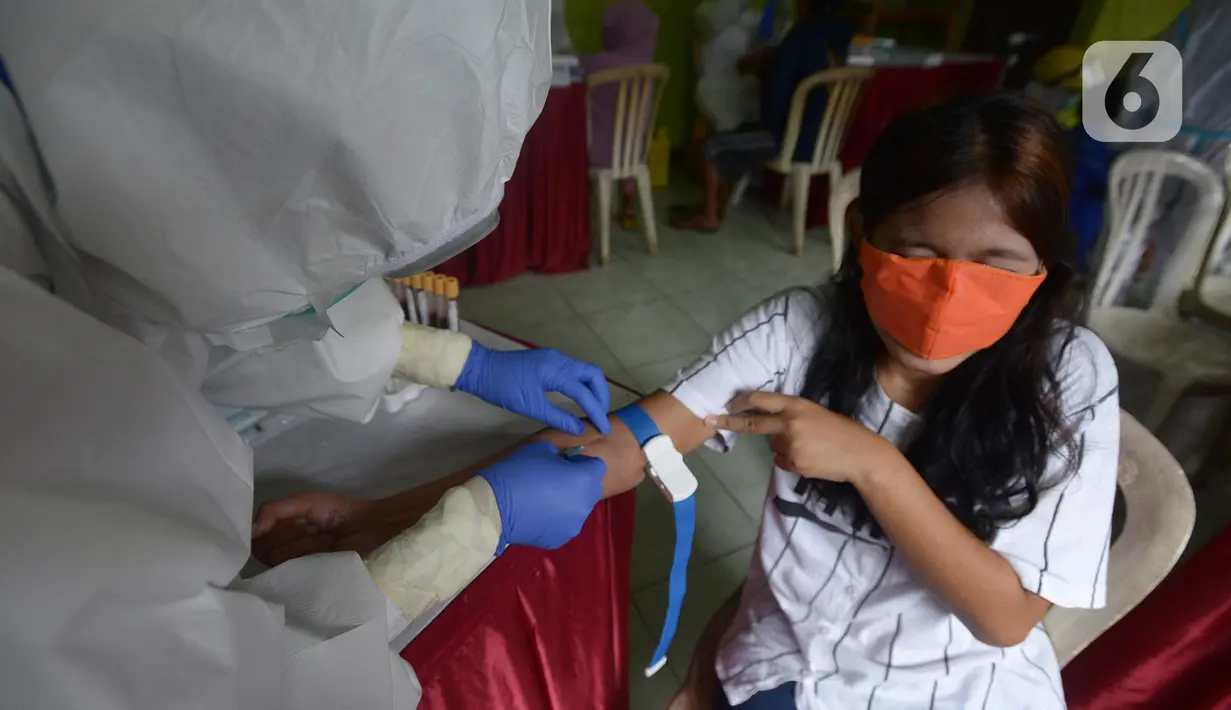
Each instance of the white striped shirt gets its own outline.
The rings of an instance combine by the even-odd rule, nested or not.
[[[1049,709],[1065,707],[1057,660],[1041,624],[1017,647],[1001,648],[981,643],[941,600],[923,586],[872,520],[860,526],[822,499],[795,474],[775,467],[761,520],[760,534],[735,620],[721,642],[716,671],[733,705],[787,682],[797,682],[796,705],[800,709],[865,708],[879,710],[937,708]],[[1095,608],[1103,605],[1119,445],[1119,411],[1116,367],[1102,342],[1088,330],[1081,329],[1060,355],[1059,374],[1065,412],[1075,427],[1082,454],[1076,474],[1043,492],[1032,513],[999,531],[990,546],[1006,558],[1021,577],[1023,587],[1062,607]],[[793,290],[760,304],[714,341],[710,351],[666,388],[698,417],[725,411],[725,404],[739,392],[763,390],[795,395],[801,391],[810,359],[825,326],[823,294],[814,290]],[[855,418],[903,449],[921,429],[921,417],[892,402],[877,385],[861,399]],[[720,451],[735,445],[737,436],[727,431],[707,444]],[[1062,471],[1064,462],[1055,458],[1048,472]]]

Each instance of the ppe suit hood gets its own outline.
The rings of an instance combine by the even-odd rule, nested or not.
[[[57,209],[93,292],[123,318],[149,322],[143,327],[206,333],[212,342],[232,342],[232,333],[313,309],[324,320],[329,307],[371,277],[424,270],[468,247],[489,231],[525,135],[542,108],[551,75],[547,0],[450,2],[398,0],[340,3],[329,0],[104,0],[43,0],[37,3],[10,3],[0,10],[0,45],[54,184]]]

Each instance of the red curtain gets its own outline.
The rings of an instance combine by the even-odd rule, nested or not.
[[[629,703],[627,680],[630,567],[635,498],[632,492],[602,502],[592,513],[579,536],[555,552],[513,547],[500,557],[401,653],[415,669],[425,691],[421,710],[491,709],[496,710],[625,710]]]
[[[962,64],[946,64],[935,67],[878,67],[875,75],[867,87],[850,125],[841,154],[844,170],[850,170],[862,164],[872,145],[892,119],[902,112],[922,104],[943,99],[953,94],[986,91],[995,88],[1003,66],[1003,60],[995,60]],[[809,229],[828,224],[828,178],[822,175],[813,178],[810,186],[806,224]],[[782,189],[783,176],[767,171],[762,194],[766,200],[776,204]]]
[[[463,285],[477,285],[497,282],[529,270],[545,273],[561,273],[586,269],[591,246],[586,128],[586,84],[575,83],[551,88],[542,112],[526,137],[513,174],[505,187],[505,195],[500,207],[500,224],[493,233],[468,250],[434,270],[458,278]]]
[[[1062,671],[1069,710],[1231,710],[1231,527],[1227,528],[1165,581],[1133,611],[1094,642]]]

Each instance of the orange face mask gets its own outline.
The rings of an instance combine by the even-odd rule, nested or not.
[[[907,258],[880,251],[864,241],[861,245],[860,260],[863,271],[861,287],[869,313],[874,322],[905,348],[924,359],[939,360],[989,347],[1006,334],[1046,276],[1046,270],[1031,276],[1017,274],[983,264],[936,258]]]

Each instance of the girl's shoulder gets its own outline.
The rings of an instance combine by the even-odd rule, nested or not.
[[[814,337],[825,327],[829,297],[824,287],[792,287],[779,292],[761,302],[748,313],[745,318],[780,316],[782,325],[794,333]]]
[[[1105,402],[1118,394],[1118,371],[1112,355],[1100,337],[1088,328],[1067,322],[1059,322],[1052,341],[1053,353],[1057,361],[1056,368],[1057,383],[1060,387],[1066,413],[1070,414]]]

